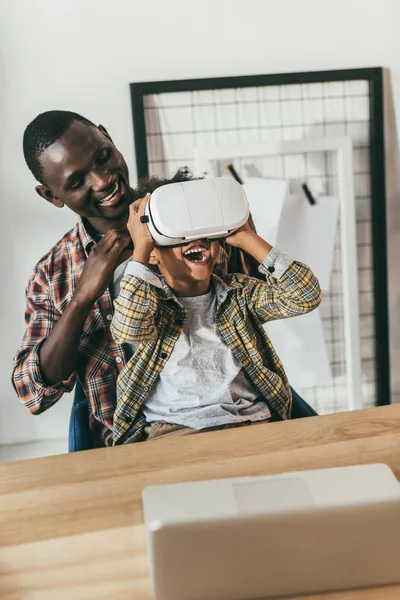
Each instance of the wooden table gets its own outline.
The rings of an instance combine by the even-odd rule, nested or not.
[[[151,596],[146,560],[145,541],[141,502],[141,490],[148,485],[200,479],[265,474],[293,470],[377,462],[387,463],[400,479],[400,406],[389,406],[294,421],[155,441],[146,443],[18,462],[0,464],[0,600],[126,600],[149,600]],[[313,600],[386,600],[400,598],[400,586],[313,596]]]

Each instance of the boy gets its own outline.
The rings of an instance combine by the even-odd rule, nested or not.
[[[229,245],[240,249],[259,262],[259,271],[267,276],[265,282],[240,274],[227,275],[220,278],[213,274],[220,248],[218,241],[197,240],[185,246],[172,248],[155,247],[147,226],[140,221],[150,194],[131,205],[128,228],[134,244],[132,260],[127,266],[115,307],[111,330],[115,341],[132,345],[132,357],[120,374],[117,385],[117,403],[113,426],[113,442],[117,444],[181,434],[266,421],[272,418],[289,419],[292,397],[285,371],[262,325],[268,321],[304,314],[316,308],[322,299],[318,281],[310,269],[272,247],[252,230],[248,223],[224,240]],[[150,267],[158,267],[159,276]]]

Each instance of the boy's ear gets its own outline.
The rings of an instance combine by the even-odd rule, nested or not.
[[[150,255],[149,260],[149,264],[156,265],[160,264],[160,261],[158,256],[156,252],[153,250]]]
[[[47,186],[43,185],[39,185],[35,187],[35,189],[39,196],[40,196],[58,208],[60,208],[64,207],[64,204],[60,199],[56,198],[52,192]]]

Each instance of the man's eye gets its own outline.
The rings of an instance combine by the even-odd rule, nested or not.
[[[74,191],[75,190],[79,189],[83,185],[84,181],[83,179],[80,179],[74,182],[74,183],[70,185],[70,190]]]
[[[100,164],[102,164],[108,161],[109,158],[111,153],[109,149],[105,149],[100,155],[97,162]]]

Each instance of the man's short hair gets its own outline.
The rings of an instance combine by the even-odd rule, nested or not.
[[[36,180],[43,184],[43,171],[40,159],[41,154],[51,145],[63,136],[72,123],[76,121],[91,126],[96,125],[84,117],[74,112],[59,110],[52,110],[40,114],[26,127],[23,138],[23,150],[26,163]]]

